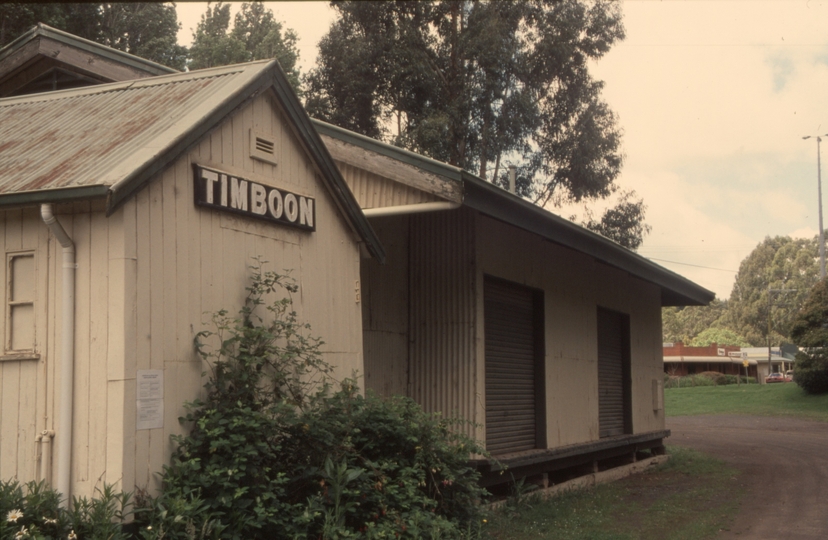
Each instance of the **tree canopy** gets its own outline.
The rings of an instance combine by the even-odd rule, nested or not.
[[[232,31],[230,27],[230,5],[220,2],[212,6],[208,5],[207,11],[202,17],[193,36],[193,43],[190,50],[191,59],[189,65],[192,70],[270,58],[276,58],[285,72],[294,89],[298,91],[300,84],[297,62],[299,57],[296,33],[292,30],[283,30],[283,24],[275,20],[271,10],[265,8],[261,2],[243,3],[239,11],[235,16]]]
[[[791,338],[795,344],[802,347],[811,348],[819,347],[823,348],[828,347],[828,279],[822,279],[812,288],[803,306],[796,314],[791,327]]]
[[[197,69],[276,57],[296,91],[300,86],[300,77],[297,65],[298,58],[297,35],[293,30],[287,30],[261,2],[243,3],[231,23],[230,4],[209,4],[194,34],[194,41],[190,50],[176,42],[179,26],[174,3],[58,3],[48,4],[16,3],[0,4],[0,47],[14,40],[39,22],[122,51],[177,69]]]
[[[662,310],[663,342],[681,342],[689,345],[696,337],[709,328],[714,327],[719,319],[723,316],[727,308],[727,303],[715,298],[708,306],[669,307]]]
[[[309,114],[351,130],[395,144],[470,171],[503,187],[508,184],[508,165],[517,166],[517,193],[541,205],[609,198],[617,189],[615,182],[623,162],[617,118],[601,97],[603,83],[592,78],[587,63],[603,56],[624,34],[619,4],[605,0],[567,0],[542,2],[529,0],[444,2],[333,2],[340,16],[320,43],[318,62],[305,81]],[[586,225],[633,249],[649,229],[643,224],[644,206],[629,193],[607,215],[586,221]]]
[[[795,344],[805,348],[798,354],[794,372],[794,376],[799,386],[809,393],[816,394],[828,392],[828,279],[821,279],[812,289],[802,307],[797,313],[791,326],[791,337]]]
[[[184,69],[187,57],[187,48],[177,44],[177,33],[180,27],[174,4],[151,3],[110,3],[101,5],[101,27],[100,36],[96,41],[113,48],[180,70]]]
[[[694,347],[705,347],[714,344],[725,346],[729,346],[750,347],[750,343],[730,329],[717,327],[711,327],[702,331],[694,338],[690,340],[687,344]]]
[[[768,344],[768,312],[770,304],[771,344],[777,344],[790,339],[791,322],[818,280],[818,243],[815,239],[793,239],[789,237],[766,237],[740,265],[728,305],[728,312],[723,321],[724,325],[744,337],[755,346],[763,346]]]
[[[712,333],[722,340],[725,330],[731,332],[734,343],[716,342],[723,344],[741,344],[734,341],[740,340],[747,346],[766,346],[768,342],[768,297],[770,293],[771,321],[771,344],[776,345],[791,341],[792,321],[818,280],[818,242],[816,237],[809,239],[793,239],[788,236],[767,237],[741,262],[730,298],[726,302],[716,299],[708,306],[674,307],[662,309],[663,333],[664,342],[681,341],[687,344],[698,341],[703,331],[710,328]]]
[[[14,40],[40,22],[65,31],[86,39],[96,41],[99,36],[101,20],[101,4],[41,3],[12,2],[8,3],[0,3],[0,48]]]

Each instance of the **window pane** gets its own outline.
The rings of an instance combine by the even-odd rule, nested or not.
[[[12,350],[26,350],[33,349],[34,343],[34,308],[32,304],[18,305],[12,306],[10,312],[10,345]]]
[[[34,269],[34,257],[31,255],[22,255],[20,256],[14,256],[11,261],[11,292],[11,296],[10,300],[15,302],[26,301],[34,301],[35,274]]]

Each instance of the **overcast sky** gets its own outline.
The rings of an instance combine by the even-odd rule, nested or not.
[[[828,2],[792,0],[756,1],[637,1],[623,3],[627,39],[614,47],[608,55],[593,65],[593,76],[606,82],[604,97],[617,114],[624,132],[623,147],[627,159],[618,184],[643,196],[648,209],[646,221],[652,228],[639,253],[715,292],[720,299],[729,297],[738,265],[765,236],[813,237],[818,231],[816,140],[802,141],[804,135],[828,134]],[[266,2],[279,20],[299,34],[303,74],[314,64],[317,44],[336,15],[326,2]],[[207,3],[177,4],[182,29],[178,40],[187,45]]]

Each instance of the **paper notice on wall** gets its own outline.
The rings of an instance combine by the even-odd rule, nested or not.
[[[137,375],[137,417],[136,430],[163,428],[164,407],[163,370],[138,370]]]

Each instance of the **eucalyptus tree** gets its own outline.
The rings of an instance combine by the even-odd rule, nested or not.
[[[728,304],[728,311],[723,320],[724,325],[742,335],[754,346],[766,346],[769,338],[773,345],[789,340],[792,320],[819,279],[818,248],[816,239],[795,239],[785,236],[765,238],[740,265]]]
[[[567,0],[445,1],[427,2],[333,2],[339,16],[321,42],[318,63],[306,79],[306,106],[313,116],[477,173],[480,177],[505,187],[510,164],[517,167],[517,193],[542,206],[607,198],[617,190],[616,182],[623,161],[617,117],[601,97],[603,83],[592,78],[587,63],[601,58],[624,34],[619,3],[605,0]],[[649,228],[643,224],[644,205],[623,193],[621,203],[599,219],[590,218],[585,224],[629,247],[636,248]]]
[[[296,33],[290,29],[284,29],[283,24],[276,20],[271,10],[267,9],[262,2],[243,3],[233,19],[233,24],[231,29],[231,5],[220,2],[214,5],[209,4],[196,29],[190,52],[191,59],[189,65],[190,69],[197,69],[271,58],[277,59],[295,90],[300,88],[299,73],[297,65],[299,56]]]
[[[708,306],[694,306],[668,307],[662,309],[662,329],[664,342],[681,342],[688,345],[697,337],[710,328],[718,327],[727,309],[727,302],[716,298]]]

